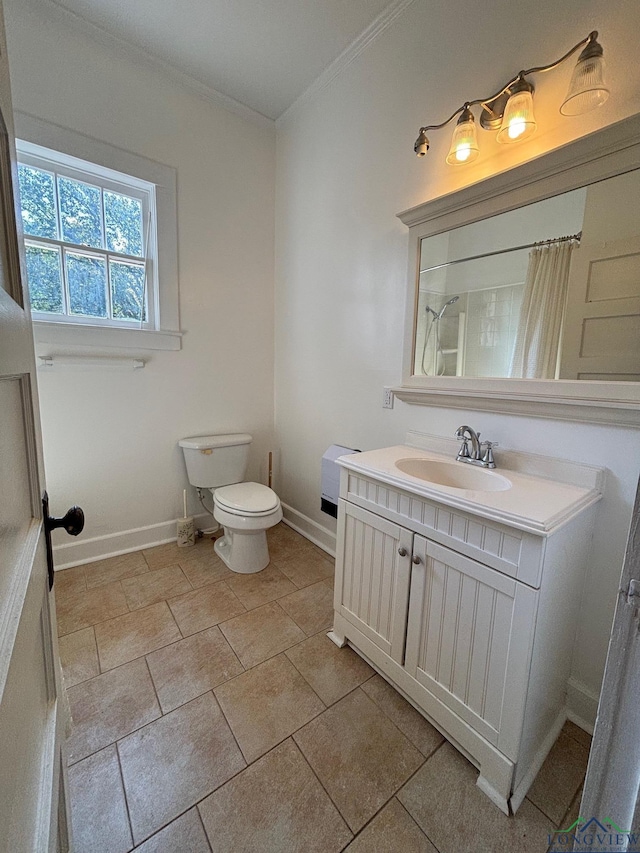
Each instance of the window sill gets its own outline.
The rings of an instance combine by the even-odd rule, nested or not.
[[[164,350],[177,351],[181,349],[182,332],[146,330],[126,328],[121,329],[104,326],[94,326],[33,320],[34,336],[36,343],[42,343],[58,345],[70,345],[86,347],[109,347],[120,349],[151,350]]]

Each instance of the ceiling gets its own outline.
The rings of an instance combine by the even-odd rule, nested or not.
[[[342,52],[346,50],[387,7],[397,5],[389,0],[182,0],[178,3],[156,0],[51,0],[55,5],[75,14],[85,21],[166,63],[203,86],[229,97],[271,119],[277,119]]]

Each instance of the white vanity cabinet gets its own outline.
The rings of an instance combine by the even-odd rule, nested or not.
[[[339,646],[349,641],[480,769],[479,785],[504,812],[516,811],[566,719],[565,696],[593,509],[586,507],[549,537],[496,522],[382,482],[372,476],[342,468],[338,522],[333,639]]]

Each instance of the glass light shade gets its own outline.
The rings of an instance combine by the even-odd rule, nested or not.
[[[536,131],[536,123],[533,110],[533,97],[531,91],[518,91],[511,95],[506,105],[500,129],[497,135],[497,142],[502,143],[510,143],[520,141],[528,137]]]
[[[458,123],[455,128],[452,138],[450,149],[445,161],[451,165],[460,165],[471,162],[477,158],[479,151],[475,121],[471,115],[471,118]]]
[[[601,105],[608,99],[609,90],[604,81],[605,64],[603,56],[593,56],[579,60],[575,66],[567,95],[560,108],[561,115],[570,116],[578,115],[589,111]]]

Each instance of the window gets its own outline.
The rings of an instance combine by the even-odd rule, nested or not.
[[[34,319],[152,329],[156,291],[155,210],[155,186],[147,182],[35,146],[22,144],[19,149],[18,170],[28,283]]]
[[[177,248],[176,176],[175,169],[25,114],[16,113],[16,144],[27,275],[36,343],[139,349],[181,349],[181,335],[179,326]]]

